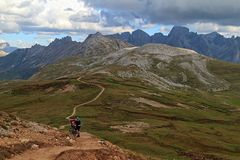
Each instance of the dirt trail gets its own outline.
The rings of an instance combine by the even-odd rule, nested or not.
[[[81,138],[77,139],[72,143],[74,145],[70,146],[57,146],[49,147],[33,150],[26,151],[26,152],[20,155],[11,158],[11,160],[54,160],[56,156],[65,151],[72,150],[97,150],[107,148],[100,144],[98,139],[88,133],[83,132],[82,134],[81,132]]]
[[[75,140],[72,140],[72,146],[54,146],[33,150],[29,150],[20,155],[11,158],[11,160],[54,160],[60,153],[65,152],[72,150],[82,150],[80,151],[87,150],[97,150],[106,149],[101,141],[92,135],[88,133],[82,131],[81,136],[81,137]],[[78,107],[86,105],[91,103],[95,101],[102,95],[105,90],[106,89],[102,86],[97,84],[89,83],[82,81],[80,76],[77,80],[83,83],[96,86],[101,89],[101,90],[98,95],[91,100],[75,106],[71,115],[67,116],[66,119],[68,119],[76,114],[76,111]],[[60,129],[64,129],[67,125],[64,125],[60,127]]]
[[[77,80],[81,82],[85,84],[92,85],[96,86],[101,89],[101,90],[97,96],[91,100],[87,102],[80,104],[74,107],[73,110],[72,114],[69,116],[65,118],[68,119],[76,114],[77,107],[78,108],[81,106],[83,106],[91,103],[95,101],[102,95],[105,90],[106,89],[102,86],[97,84],[89,83],[82,81],[81,81],[81,77],[80,76]]]
[[[26,128],[23,126],[18,128],[21,130],[18,130],[19,134],[16,138],[15,141],[26,132],[27,133],[25,137],[29,138],[31,140],[35,140],[39,142],[43,142],[48,146],[37,146],[37,148],[32,148],[33,146],[20,154],[14,154],[9,160],[114,160],[142,160],[144,159],[131,153],[127,152],[116,146],[107,141],[103,141],[88,133],[84,132],[81,133],[81,137],[72,139],[66,135],[60,135],[65,134],[57,129],[52,130],[50,127],[44,132],[40,132],[34,133],[28,130],[33,127]],[[102,95],[105,90],[103,86],[97,84],[89,83],[82,81],[80,77],[77,80],[83,83],[96,86],[101,89],[98,95],[89,101],[75,106],[71,115],[65,118],[68,119],[72,116],[74,116],[78,107],[91,103],[95,101]],[[59,128],[62,129],[68,125],[64,125]],[[37,126],[45,130],[44,128],[35,124]],[[49,133],[51,133],[51,137],[49,137]]]
[[[73,109],[73,110],[72,114],[66,117],[66,119],[68,119],[76,114],[76,112],[77,108],[78,108],[85,105],[89,104],[95,101],[102,95],[105,90],[106,89],[102,86],[97,84],[90,83],[84,82],[86,81],[81,81],[81,77],[80,76],[77,80],[82,83],[89,85],[89,84],[92,85],[96,86],[101,89],[101,90],[98,95],[91,100],[80,104],[75,106]],[[59,127],[59,129],[63,129],[67,126],[69,125],[63,125]]]

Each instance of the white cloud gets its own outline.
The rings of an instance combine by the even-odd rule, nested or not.
[[[164,34],[168,34],[171,30],[171,28],[167,26],[161,26],[160,28],[160,32]]]
[[[33,32],[40,33],[38,32],[49,33],[53,32],[58,33],[65,33],[76,32],[81,33],[98,31],[111,33],[115,31],[125,31],[131,29],[130,27],[126,26],[105,26],[102,20],[100,11],[93,8],[94,7],[86,6],[84,0],[7,0],[0,0],[0,33],[17,33],[22,31],[25,32]],[[141,23],[140,21],[136,23]]]
[[[38,42],[35,41],[31,42],[27,42],[22,40],[15,40],[13,41],[9,41],[8,43],[12,46],[17,46],[19,48],[29,48]]]
[[[50,43],[54,41],[54,40],[55,39],[51,38],[47,40],[49,44]]]
[[[216,2],[220,0],[203,0],[201,1],[187,0],[117,0],[119,1],[112,0],[0,0],[0,33],[17,33],[21,32],[28,33],[36,33],[39,35],[50,35],[43,41],[46,41],[58,34],[62,34],[79,35],[84,38],[88,33],[93,33],[97,31],[107,34],[119,32],[131,31],[138,28],[143,29],[150,28],[157,24],[161,25],[160,31],[166,34],[171,29],[169,26],[177,24],[186,25],[192,30],[202,33],[217,31],[226,36],[236,35],[240,35],[239,19],[240,7],[238,0],[233,0]],[[13,45],[28,46],[33,44],[18,41]]]
[[[225,26],[219,25],[215,23],[196,23],[192,24],[188,24],[187,27],[192,28],[190,29],[200,33],[207,33],[214,32],[218,32],[223,35],[227,37],[230,37],[234,35],[236,36],[240,36],[240,26],[236,26],[228,25]]]
[[[7,41],[0,39],[0,43],[5,43]]]

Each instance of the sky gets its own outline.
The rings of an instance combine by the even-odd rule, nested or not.
[[[56,38],[60,38],[69,35],[76,41],[83,41],[88,34],[98,32],[105,34],[110,34],[128,31],[130,32],[136,29],[142,29],[151,35],[157,32],[161,32],[166,35],[174,25],[189,27],[191,31],[201,33],[208,33],[216,31],[228,37],[233,36],[240,36],[240,5],[239,0],[0,0],[0,42],[8,42],[12,46],[16,46],[20,48],[30,47],[36,43],[44,45],[48,44]]]

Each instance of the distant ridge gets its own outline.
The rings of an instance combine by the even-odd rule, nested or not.
[[[194,50],[199,53],[215,58],[222,60],[231,62],[240,63],[240,37],[226,38],[217,32],[213,32],[208,34],[199,34],[192,32],[190,32],[188,28],[179,26],[172,27],[172,29],[167,36],[166,36],[161,33],[156,33],[151,36],[145,32],[139,29],[131,33],[129,32],[120,33],[109,35],[108,36],[122,40],[134,45],[139,46],[150,43],[158,43],[172,45],[170,46],[185,48]]]
[[[73,42],[70,36],[65,37],[61,39],[56,39],[47,46],[43,46],[36,44],[30,48],[19,49],[6,56],[0,58],[0,80],[22,79],[26,79],[30,77],[37,72],[43,67],[49,64],[52,64],[61,59],[69,56],[80,55],[93,54],[98,55],[119,50],[119,49],[131,46],[131,45],[123,41],[103,36],[101,33],[97,33],[89,35],[83,43],[74,41]]]
[[[0,51],[2,51],[6,53],[10,53],[16,50],[17,48],[18,47],[14,47],[10,46],[10,44],[6,42],[2,42],[1,44],[0,42]]]

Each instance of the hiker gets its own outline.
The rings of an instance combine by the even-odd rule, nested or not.
[[[75,123],[76,125],[77,137],[80,137],[80,131],[81,125],[81,121],[79,117],[77,117]]]
[[[76,121],[75,123],[76,119],[75,117],[71,117],[69,120],[72,130],[76,130]]]
[[[75,134],[76,132],[76,136],[79,137],[80,137],[80,131],[81,125],[81,121],[79,117],[74,116],[69,119],[69,120],[71,127],[72,131],[75,131],[73,133]]]

